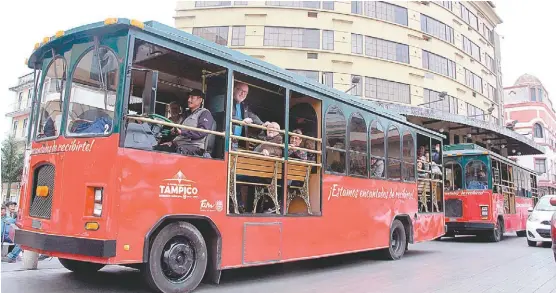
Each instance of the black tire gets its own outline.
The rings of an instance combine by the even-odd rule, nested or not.
[[[80,274],[85,274],[97,272],[105,266],[104,264],[95,263],[80,261],[61,258],[58,258],[59,262],[67,269],[75,273]]]
[[[407,241],[407,237],[405,231],[405,229],[401,221],[397,219],[395,219],[392,224],[390,229],[389,246],[388,248],[381,250],[383,258],[390,260],[397,260],[401,258],[404,254],[406,250]]]
[[[503,238],[504,229],[503,228],[503,220],[502,222],[499,218],[495,227],[492,231],[488,233],[488,240],[491,242],[500,242]]]
[[[527,240],[528,246],[532,247],[536,247],[537,243],[536,241]]]
[[[516,231],[516,235],[519,237],[526,237],[526,230],[521,230],[523,231]]]
[[[190,292],[198,286],[202,280],[206,270],[208,257],[206,244],[202,235],[196,227],[189,223],[185,222],[175,222],[167,225],[158,233],[150,245],[148,263],[146,263],[142,272],[150,287],[156,291],[164,293],[177,292]]]
[[[552,246],[552,242],[544,241],[542,243],[542,247],[547,248],[551,248]]]

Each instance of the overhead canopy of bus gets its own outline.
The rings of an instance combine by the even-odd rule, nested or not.
[[[145,32],[186,46],[194,50],[201,50],[206,54],[210,54],[214,57],[224,59],[228,62],[233,62],[240,66],[266,74],[295,85],[347,103],[357,107],[370,110],[381,116],[412,126],[417,130],[444,140],[444,135],[410,123],[405,117],[394,112],[388,111],[374,102],[366,101],[311,80],[301,75],[286,70],[224,46],[214,43],[180,30],[155,21],[142,22],[123,18],[109,18],[102,22],[98,22],[63,31],[58,31],[53,37],[45,37],[41,42],[36,44],[33,52],[26,64],[32,69],[40,69],[42,60],[52,57],[52,48],[63,46],[67,42],[102,34],[110,34],[136,28]]]

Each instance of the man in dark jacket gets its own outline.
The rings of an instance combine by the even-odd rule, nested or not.
[[[208,133],[198,131],[175,128],[171,130],[173,134],[177,135],[172,142],[169,142],[164,144],[176,149],[177,152],[187,155],[199,156],[203,156],[205,149],[205,142],[207,139]],[[205,108],[200,108],[204,99],[204,94],[199,90],[194,90],[190,92],[188,100],[188,109],[185,114],[185,118],[181,124],[185,126],[193,127],[207,130],[211,130],[214,120],[210,111]]]
[[[249,88],[247,84],[240,82],[235,82],[234,86],[233,97],[232,115],[233,119],[242,121],[248,124],[254,123],[252,124],[262,125],[266,127],[270,124],[268,121],[263,123],[261,119],[254,113],[250,110],[248,106],[244,102],[246,98],[249,91]],[[236,136],[241,136],[244,132],[245,127],[238,125],[233,125],[233,134]],[[235,139],[232,142],[232,149],[237,149],[238,143]]]

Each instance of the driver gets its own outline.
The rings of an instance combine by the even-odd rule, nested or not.
[[[207,109],[201,107],[204,100],[204,94],[199,90],[195,89],[190,92],[188,100],[188,109],[184,114],[185,118],[182,123],[182,125],[192,127],[209,130],[211,130],[214,122],[211,112]],[[208,134],[204,132],[174,128],[171,133],[178,136],[172,141],[164,144],[173,147],[175,147],[177,152],[187,155],[202,156],[204,153],[205,143]]]

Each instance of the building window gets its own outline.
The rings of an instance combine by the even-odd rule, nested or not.
[[[18,101],[16,107],[15,111],[16,110],[21,110],[22,106],[23,98],[23,92],[19,92],[18,95]]]
[[[424,107],[441,111],[447,113],[458,114],[458,99],[454,97],[446,95],[443,100],[440,100],[439,92],[428,89],[424,89],[424,103],[428,103],[424,105]]]
[[[13,121],[13,125],[12,132],[13,136],[15,136],[17,132],[18,121],[16,120]]]
[[[542,174],[546,173],[546,159],[543,159],[535,158],[534,170],[537,172]]]
[[[334,1],[323,1],[323,9],[328,10],[334,10]]]
[[[432,1],[435,3],[451,11],[452,9],[452,1]]]
[[[477,60],[481,61],[480,47],[466,37],[462,35],[462,48],[466,53],[470,55]]]
[[[538,88],[538,101],[542,102],[543,100],[543,93],[542,88]]]
[[[334,87],[333,80],[333,72],[323,72],[323,81],[324,85],[328,86],[333,88]]]
[[[27,91],[26,107],[30,107],[31,105],[32,97],[33,99],[32,92],[32,88]]]
[[[530,97],[531,101],[537,101],[536,96],[536,89],[534,88],[530,88]]]
[[[456,79],[456,66],[455,62],[446,58],[424,50],[423,49],[422,54],[423,67],[437,73]]]
[[[368,77],[365,77],[365,98],[381,100],[393,102],[409,104],[411,103],[410,94],[410,86],[407,84],[400,83],[386,80]]]
[[[393,42],[376,38],[365,36],[365,55],[404,63],[409,63],[409,49],[408,45]]]
[[[316,9],[320,9],[320,1],[266,1],[266,5],[269,6],[293,7],[308,8]]]
[[[408,13],[406,8],[395,5],[388,3],[377,1],[352,1],[352,13],[364,15],[370,17],[403,25],[408,26]]]
[[[232,35],[231,46],[243,46],[245,45],[245,41],[246,27],[244,26],[235,26],[233,27],[232,28]]]
[[[466,85],[477,91],[482,94],[483,92],[482,78],[467,69],[465,69],[465,79]]]
[[[488,98],[496,103],[498,103],[498,98],[496,89],[492,86],[493,85],[488,84]]]
[[[485,24],[483,24],[483,35],[489,42],[494,43],[494,35],[492,30]]]
[[[288,71],[293,72],[297,74],[301,75],[309,79],[319,82],[319,71],[302,70],[288,69],[287,69]]]
[[[213,7],[226,6],[230,6],[232,1],[195,1],[195,7]]]
[[[27,130],[28,122],[28,118],[25,118],[23,121],[22,135],[23,137],[27,137]]]
[[[421,30],[426,33],[451,43],[454,43],[454,32],[453,28],[435,19],[421,13]]]
[[[193,35],[201,37],[207,40],[221,45],[226,46],[228,42],[228,30],[229,30],[227,26],[222,26],[218,27],[201,27],[193,28]]]
[[[322,35],[322,49],[325,50],[334,50],[334,31],[328,30],[323,30]]]
[[[467,104],[467,116],[474,119],[481,120],[485,120],[484,110],[481,109],[475,106],[468,103]]]
[[[493,58],[489,56],[486,52],[485,55],[485,64],[487,68],[493,72],[496,72],[495,63]]]
[[[362,94],[363,83],[360,75],[353,75],[351,76],[352,82],[351,86],[353,87],[351,90],[351,94],[355,96],[361,96]],[[353,83],[353,80],[357,77],[359,81],[357,83]]]
[[[353,34],[352,32],[351,36],[352,44],[352,53],[357,54],[362,54],[363,52],[363,36],[359,34]]]
[[[461,6],[460,15],[461,17],[465,23],[466,23],[477,30],[478,32],[478,20],[476,15],[472,13],[460,2],[460,8]]]
[[[277,27],[265,27],[264,36],[264,46],[286,47],[305,48],[316,49],[320,49],[320,30],[316,29],[297,28]]]
[[[533,133],[535,138],[543,138],[543,129],[541,125],[539,123],[535,123],[534,125],[534,129]]]

